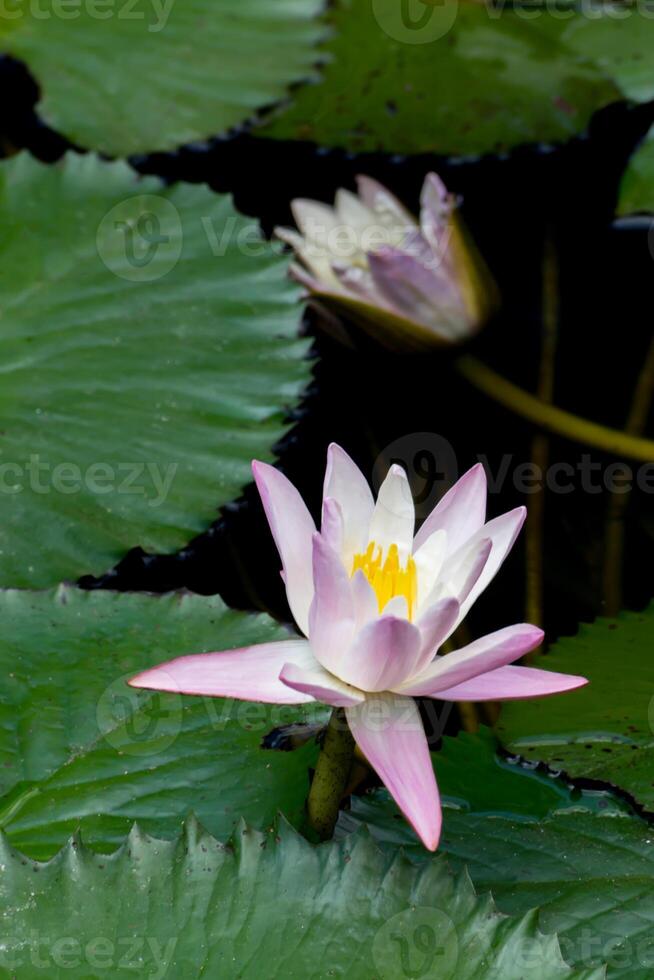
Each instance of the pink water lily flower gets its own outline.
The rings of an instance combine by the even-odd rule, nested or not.
[[[498,304],[497,290],[487,267],[459,216],[457,201],[434,172],[427,175],[421,192],[419,220],[414,217],[387,188],[367,176],[357,177],[358,195],[342,188],[337,192],[334,208],[314,200],[295,199],[291,206],[298,229],[275,228],[276,235],[294,249],[298,262],[291,266],[292,275],[306,287],[311,295],[346,313],[386,346],[400,349],[457,343],[477,332]]]
[[[437,653],[496,574],[515,541],[526,514],[522,507],[486,522],[486,476],[478,463],[444,496],[414,536],[414,507],[407,477],[401,466],[391,466],[375,500],[361,471],[338,445],[329,447],[320,533],[296,488],[275,467],[253,462],[254,475],[280,557],[289,605],[302,636],[229,651],[185,656],[143,672],[129,682],[135,687],[284,704],[318,701],[344,709],[352,736],[428,849],[436,850],[441,832],[441,807],[430,754],[415,697],[475,701],[537,697],[571,690],[587,683],[585,678],[510,664],[540,644],[543,631],[528,624],[513,625],[483,637],[446,656]]]

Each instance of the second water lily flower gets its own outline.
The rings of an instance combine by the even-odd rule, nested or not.
[[[415,697],[475,701],[539,697],[571,690],[587,683],[585,678],[511,664],[541,643],[542,630],[524,623],[503,628],[445,656],[438,652],[497,572],[514,543],[526,514],[522,507],[486,522],[486,479],[482,465],[475,466],[446,494],[414,535],[414,505],[404,469],[394,464],[380,488],[376,502],[361,471],[341,448],[332,444],[328,454],[320,532],[297,490],[277,469],[262,463],[253,463],[255,478],[280,557],[289,604],[302,637],[220,652],[185,656],[141,673],[130,681],[133,687],[282,704],[299,704],[316,700],[344,710],[352,736],[428,849],[438,847],[442,814],[431,757]]]
[[[313,200],[295,199],[291,206],[299,231],[277,227],[276,236],[292,246],[300,263],[292,265],[292,275],[306,286],[311,294],[346,312],[384,345],[399,349],[457,343],[477,333],[497,304],[497,291],[487,267],[463,225],[453,197],[435,173],[428,174],[423,184],[419,222],[385,187],[367,176],[358,177],[358,195],[342,189],[337,192],[334,209]]]

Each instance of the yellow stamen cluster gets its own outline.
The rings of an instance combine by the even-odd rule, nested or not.
[[[380,613],[394,596],[403,596],[407,599],[408,617],[412,620],[417,594],[417,580],[416,567],[413,558],[409,556],[405,568],[401,567],[397,545],[391,544],[383,562],[383,549],[372,541],[364,553],[355,554],[351,575],[361,569],[374,590],[377,598]]]

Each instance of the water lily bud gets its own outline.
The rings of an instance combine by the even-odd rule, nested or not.
[[[423,183],[419,223],[385,187],[369,177],[358,177],[358,196],[341,188],[337,193],[334,208],[313,200],[295,199],[291,206],[299,231],[277,227],[276,235],[293,248],[299,261],[291,266],[292,276],[305,285],[310,294],[355,321],[386,346],[398,350],[460,343],[479,331],[498,304],[497,287],[457,211],[457,202],[435,173],[429,173]]]

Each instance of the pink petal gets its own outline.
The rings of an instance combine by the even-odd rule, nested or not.
[[[417,576],[417,606],[420,607],[430,595],[438,580],[447,552],[447,533],[443,530],[437,530],[425,540],[422,544],[413,554]]]
[[[438,698],[443,700],[456,701],[512,700],[534,698],[567,692],[586,685],[589,680],[584,677],[527,667],[513,666],[504,666],[447,689],[439,691]]]
[[[380,299],[375,286],[374,281],[368,269],[357,266],[347,265],[333,260],[331,268],[332,273],[340,289],[351,294],[353,299],[361,304],[369,306],[376,310],[380,308]]]
[[[316,700],[337,707],[349,707],[361,703],[365,700],[365,695],[361,692],[340,680],[316,663],[313,667],[306,668],[290,663],[283,666],[280,676],[282,682],[295,690],[309,695]]]
[[[338,502],[332,498],[325,498],[323,501],[321,531],[321,535],[325,541],[339,556],[342,555],[344,539],[344,524],[342,510]]]
[[[492,542],[492,549],[483,569],[462,606],[460,619],[463,619],[472,605],[493,579],[513,546],[526,516],[526,508],[519,507],[514,510],[498,517],[484,525],[470,541],[469,546],[489,538]],[[448,564],[456,561],[458,555],[453,555],[445,564],[442,575],[447,578]]]
[[[377,618],[379,614],[378,601],[375,593],[362,570],[358,569],[352,578],[351,583],[352,594],[355,608],[356,624],[357,631],[369,622]]]
[[[415,696],[440,696],[439,692],[511,663],[535,648],[543,641],[543,631],[536,627],[528,624],[518,624],[485,636],[457,651],[437,658],[419,675],[396,687],[398,692]]]
[[[437,848],[440,836],[442,818],[439,795],[427,741],[417,707],[412,699],[388,695],[378,695],[359,706],[346,709],[346,716],[355,741],[371,765],[376,771],[426,848],[433,851]]]
[[[336,672],[341,679],[362,690],[375,692],[388,690],[415,673],[415,666],[419,657],[422,638],[419,629],[406,619],[393,616],[383,616],[364,627],[356,636]]]
[[[327,464],[323,492],[323,499],[333,498],[340,507],[343,519],[343,559],[347,566],[352,560],[355,553],[365,550],[368,539],[368,531],[374,507],[374,499],[368,483],[358,467],[344,450],[334,442],[328,447]]]
[[[447,269],[452,273],[449,251],[450,227],[452,211],[452,198],[441,179],[434,173],[429,173],[425,179],[421,193],[420,227],[435,254],[440,257]]]
[[[309,634],[313,653],[318,662],[332,673],[339,674],[339,666],[353,639],[355,627],[355,611],[350,579],[339,556],[320,534],[315,534],[313,538],[313,566],[312,575],[315,586],[315,592],[309,615]]]
[[[310,695],[293,691],[279,680],[279,676],[283,666],[291,662],[309,670],[315,662],[307,640],[290,639],[220,652],[191,655],[178,658],[141,672],[128,682],[132,687],[194,695],[218,697],[232,697],[244,700],[284,704],[296,704],[314,701]]]
[[[381,547],[384,553],[393,543],[397,546],[401,562],[405,563],[411,552],[412,548],[415,520],[415,512],[411,489],[406,473],[401,466],[394,464],[390,468],[386,477],[380,487],[369,530],[369,539]]]
[[[473,539],[471,543],[464,545],[444,568],[434,591],[438,596],[444,592],[456,597],[460,606],[458,623],[463,617],[462,609],[466,600],[479,580],[488,562],[492,549],[492,541],[486,538],[479,540]]]
[[[314,522],[298,491],[282,473],[268,464],[254,461],[252,467],[254,476],[274,540],[282,562],[288,602],[295,621],[302,632],[308,634],[308,614],[313,595],[312,558],[312,536],[316,530]]]
[[[459,611],[459,603],[455,598],[445,597],[437,602],[422,613],[416,624],[420,631],[422,637],[420,656],[415,668],[417,674],[424,669],[433,659],[441,645],[451,633],[458,619]]]
[[[484,525],[486,513],[487,483],[485,471],[482,464],[478,463],[465,473],[450,490],[446,493],[423,523],[415,538],[414,545],[414,552],[423,545],[436,530],[446,530],[448,538],[448,552],[452,555]]]
[[[429,330],[452,341],[461,334],[461,319],[465,314],[458,291],[443,269],[436,264],[429,269],[415,257],[402,250],[387,245],[367,254],[369,267],[380,295],[403,315],[415,322],[421,323]]]

